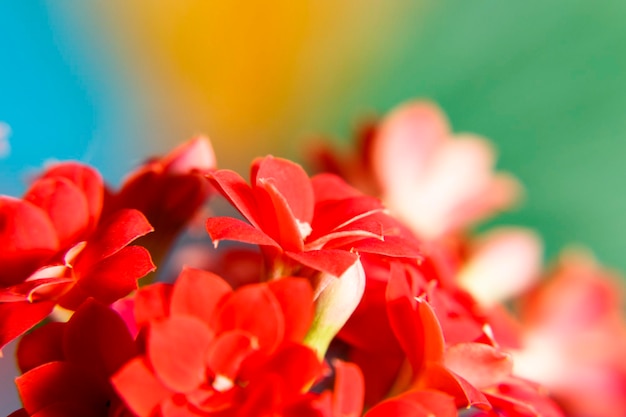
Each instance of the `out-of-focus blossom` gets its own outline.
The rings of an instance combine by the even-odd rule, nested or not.
[[[447,233],[456,232],[513,204],[518,196],[521,187],[510,175],[493,172],[494,152],[490,143],[478,136],[467,134],[452,134],[447,120],[441,110],[433,104],[425,101],[413,101],[400,106],[392,111],[377,125],[370,125],[360,133],[359,156],[348,156],[346,161],[324,149],[318,159],[325,168],[333,168],[346,178],[370,190],[377,189],[387,206],[421,237],[432,239],[437,238]]]
[[[623,318],[623,295],[615,273],[601,267],[588,255],[581,252],[570,252],[563,255],[556,269],[546,280],[541,282],[521,301],[521,317],[523,328],[523,348],[515,353],[515,374],[545,385],[570,415],[579,417],[588,416],[608,417],[626,414],[626,323]]]
[[[492,230],[473,241],[466,260],[458,274],[456,279],[459,285],[468,291],[485,307],[490,307],[506,301],[521,294],[532,286],[540,276],[542,264],[542,244],[538,236],[530,230],[521,228],[503,227]]]

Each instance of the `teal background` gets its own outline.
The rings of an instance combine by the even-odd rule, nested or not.
[[[519,209],[499,217],[491,224],[515,224],[536,228],[545,239],[547,258],[552,259],[565,245],[580,244],[590,248],[607,265],[626,271],[626,195],[625,190],[626,110],[626,1],[541,0],[423,1],[412,12],[399,17],[392,33],[380,33],[385,46],[373,58],[367,77],[355,78],[348,93],[335,97],[324,110],[330,114],[314,129],[347,139],[356,118],[371,108],[383,113],[400,102],[417,96],[435,100],[448,114],[455,130],[479,133],[491,139],[499,151],[498,167],[517,176],[526,187],[525,201]],[[12,126],[11,155],[0,161],[0,193],[18,195],[23,190],[24,179],[49,159],[78,159],[96,165],[110,182],[116,183],[128,169],[157,147],[143,132],[152,121],[140,116],[139,100],[130,94],[123,61],[119,61],[107,42],[107,34],[84,30],[90,23],[73,21],[51,2],[0,1],[0,120]],[[0,359],[0,413],[12,411],[17,406],[9,361]]]

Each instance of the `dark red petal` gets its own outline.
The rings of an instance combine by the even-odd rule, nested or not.
[[[157,406],[175,394],[167,388],[163,384],[153,373],[143,357],[137,357],[126,364],[111,378],[111,382],[115,389],[128,407],[140,417],[149,417],[154,416],[153,412]]]
[[[137,354],[134,341],[121,317],[108,307],[93,300],[89,300],[76,311],[67,324],[64,337],[63,344],[66,359],[104,378],[108,378],[126,362]]]
[[[105,379],[101,379],[68,362],[51,362],[33,369],[16,378],[16,385],[25,409],[31,414],[35,414],[36,412],[56,403],[72,403],[83,404],[102,413],[106,412],[106,404],[110,399],[112,392]]]
[[[170,300],[173,287],[171,284],[159,283],[156,283],[140,288],[135,295],[135,305],[134,309],[135,319],[138,327],[144,326],[150,322],[162,319],[169,316],[169,312]]]
[[[311,223],[313,218],[314,198],[313,188],[309,177],[301,166],[289,160],[268,156],[259,160],[257,166],[252,169],[255,171],[251,180],[255,186],[265,186],[263,184],[269,184],[276,189],[281,196],[285,199],[287,205],[295,218],[302,222]]]
[[[132,209],[121,209],[110,215],[99,225],[98,229],[89,240],[88,243],[80,254],[75,264],[75,269],[87,269],[99,261],[115,254],[139,237],[154,230],[145,217],[140,211]]]
[[[2,274],[0,274],[0,286],[7,286],[19,283],[44,264],[59,248],[59,241],[54,227],[47,215],[42,209],[28,202],[0,195],[0,248],[0,265],[2,265]]]
[[[206,220],[206,229],[214,244],[217,245],[220,240],[233,240],[252,244],[272,246],[280,248],[279,244],[261,230],[254,227],[249,224],[237,219],[229,217],[213,217]]]
[[[260,223],[259,212],[252,189],[238,173],[228,170],[218,170],[206,176],[219,192],[251,223],[257,228],[260,228]]]
[[[108,407],[99,407],[95,408],[91,405],[70,401],[68,402],[57,402],[42,409],[35,413],[30,417],[78,417],[97,416],[104,412],[106,412]]]
[[[148,357],[157,377],[169,388],[177,392],[185,392],[195,388],[205,381],[205,358],[206,352],[213,338],[213,334],[204,322],[192,317],[176,316],[163,321],[152,323],[149,332],[147,348]]]
[[[47,170],[41,178],[51,178],[60,177],[67,178],[81,190],[87,202],[90,221],[90,228],[93,229],[99,220],[103,205],[104,191],[103,181],[99,173],[91,167],[72,162],[67,162],[56,165]]]
[[[206,359],[206,363],[209,369],[215,374],[227,378],[231,381],[235,380],[241,363],[255,348],[250,333],[239,330],[232,330],[220,334],[211,344],[207,352]]]
[[[57,233],[61,247],[65,248],[83,238],[90,232],[90,216],[88,204],[85,196],[81,190],[69,180],[64,178],[49,178],[36,181],[23,198],[39,207],[47,213]]]
[[[9,415],[6,417],[30,417],[28,413],[25,409],[22,408],[13,412]]]
[[[214,328],[217,334],[222,332],[236,329],[246,331],[256,338],[255,344],[264,349],[272,350],[283,340],[285,329],[285,320],[279,303],[274,295],[265,284],[243,286],[235,292],[222,303],[216,314]]]
[[[78,270],[79,278],[77,282],[77,286],[88,295],[106,304],[110,304],[127,295],[137,288],[137,280],[156,269],[151,260],[149,252],[144,247],[134,246],[128,246],[118,251],[113,255],[106,258],[99,262],[89,271]]]
[[[335,416],[356,417],[360,416],[363,409],[364,393],[364,383],[363,376],[358,366],[338,360],[334,361],[335,374],[335,378],[333,402],[333,411]]]
[[[329,249],[322,249],[303,252],[287,252],[286,255],[306,266],[316,270],[328,273],[334,276],[339,277],[358,260],[358,255],[349,251]]]
[[[0,303],[0,349],[11,341],[27,331],[48,316],[56,303],[48,301],[43,301],[34,303],[24,302]]]
[[[270,282],[268,285],[270,290],[274,295],[279,304],[285,319],[285,328],[284,341],[301,342],[308,331],[312,321],[314,313],[313,292],[308,279],[289,277]]]
[[[178,277],[174,286],[171,300],[170,311],[170,315],[186,315],[198,318],[209,325],[218,303],[223,297],[232,292],[231,287],[219,276],[210,272],[186,267]]]
[[[26,334],[21,338],[17,347],[16,355],[18,366],[21,372],[25,373],[32,369],[49,362],[65,360],[65,355],[63,351],[63,336],[66,323],[52,322],[36,328]]]
[[[387,302],[387,312],[391,327],[413,368],[415,374],[419,373],[426,363],[431,362],[437,363],[443,361],[444,343],[442,331],[434,312],[426,301],[418,299],[412,294],[405,274],[396,263],[392,263],[391,275],[388,283],[386,296]]]

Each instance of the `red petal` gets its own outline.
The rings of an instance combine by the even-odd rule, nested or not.
[[[2,267],[2,273],[0,277],[0,286],[7,286],[19,283],[44,264],[59,248],[59,242],[54,228],[45,212],[38,207],[28,202],[0,195],[0,248],[0,263]]]
[[[349,251],[329,249],[322,249],[296,253],[292,252],[285,253],[287,256],[299,262],[304,265],[319,271],[325,272],[337,277],[341,276],[349,268],[358,260],[358,255]]]
[[[418,416],[457,417],[457,410],[454,400],[451,396],[438,391],[422,390],[411,390],[399,396],[388,400],[374,407],[371,411],[366,414],[366,417],[384,417],[388,416],[409,417]]]
[[[333,402],[333,412],[335,416],[356,417],[360,416],[363,408],[364,392],[364,383],[363,376],[360,370],[356,365],[337,360],[334,362],[335,372],[335,380]]]
[[[257,201],[260,209],[263,214],[263,231],[277,241],[284,250],[299,251],[303,250],[303,235],[300,229],[297,218],[289,206],[289,203],[272,182],[266,182],[264,178],[257,181],[257,186],[254,190]],[[302,224],[302,227],[311,226],[307,221],[306,225]]]
[[[77,286],[88,295],[93,297],[106,304],[110,304],[127,295],[137,288],[137,281],[148,273],[154,271],[155,267],[151,260],[150,255],[145,248],[137,246],[128,246],[118,251],[113,255],[99,262],[89,271],[78,270],[79,278],[77,282]],[[73,306],[67,306],[69,309]]]
[[[396,236],[384,236],[384,240],[369,238],[360,240],[352,245],[357,252],[369,253],[393,257],[423,259],[423,254],[416,242]]]
[[[213,217],[206,220],[206,229],[214,244],[217,245],[220,240],[233,240],[252,244],[272,246],[280,248],[279,244],[261,230],[250,225],[240,220],[230,217]]]
[[[57,233],[61,247],[65,248],[71,244],[83,239],[90,230],[90,215],[87,201],[82,191],[68,179],[62,178],[51,178],[40,180],[34,183],[23,199],[39,207],[47,213]]]
[[[448,348],[445,354],[445,366],[452,371],[461,376],[471,384],[480,388],[485,388],[499,383],[512,374],[513,362],[511,356],[491,346],[481,343],[459,343]]]
[[[366,413],[364,417],[388,417],[392,416],[397,417],[431,417],[436,416],[424,407],[417,403],[403,398],[394,398],[378,404]]]
[[[198,319],[190,317],[176,316],[160,322],[155,322],[151,325],[148,338],[147,353],[156,375],[167,387],[177,392],[185,392],[195,388],[205,381],[205,354],[213,338],[213,334],[206,325]]]
[[[93,229],[98,222],[102,209],[104,194],[104,187],[102,179],[99,173],[91,167],[82,165],[74,162],[69,162],[56,165],[46,171],[41,178],[51,178],[60,177],[67,178],[81,190],[87,202],[90,221],[90,228]]]
[[[288,341],[301,342],[308,331],[314,316],[313,291],[308,280],[304,278],[283,278],[269,283],[269,288],[276,298],[279,304],[285,319],[285,329],[284,340]]]
[[[476,387],[472,385],[464,379],[439,364],[430,364],[425,370],[423,374],[420,378],[420,386],[444,392],[454,397],[458,408],[474,406],[484,408],[490,408],[491,406],[484,394]]]
[[[87,406],[97,415],[101,413],[106,413],[106,404],[111,398],[111,390],[105,379],[100,379],[68,362],[51,362],[31,370],[16,379],[16,383],[24,408],[31,414],[57,403],[74,403]]]
[[[308,239],[310,241],[314,240],[333,231],[338,228],[343,227],[356,220],[367,217],[384,209],[379,200],[368,196],[359,196],[341,200],[330,200],[324,201],[315,205],[315,215],[311,226],[313,230]]]
[[[103,259],[113,255],[139,237],[153,231],[152,227],[148,222],[143,214],[137,210],[131,209],[123,209],[117,211],[109,216],[100,224],[95,234],[89,239],[88,243],[80,254],[75,264],[75,269],[85,269],[90,267],[94,264]]]
[[[416,298],[414,294],[412,294],[405,274],[396,263],[392,263],[392,271],[387,288],[387,311],[391,327],[413,368],[415,374],[419,373],[426,363],[431,362],[437,363],[443,361],[444,343],[441,328],[433,310],[427,302]]]
[[[258,346],[264,349],[272,350],[283,340],[285,329],[284,319],[280,305],[267,285],[263,284],[243,286],[235,292],[220,306],[216,316],[214,328],[218,334],[222,332],[236,329],[247,331],[257,339]]]
[[[251,182],[256,186],[261,186],[261,184],[271,184],[285,200],[290,210],[295,218],[302,222],[311,223],[313,218],[314,196],[311,181],[302,167],[294,162],[285,159],[268,156],[255,162],[255,166],[252,169]]]
[[[51,312],[55,304],[54,302],[45,301],[36,303],[22,302],[0,303],[0,349],[11,341],[27,331],[48,316]]]
[[[135,305],[134,309],[135,319],[138,327],[144,326],[150,322],[162,319],[169,316],[169,310],[171,294],[173,288],[172,284],[156,283],[140,288],[135,295]]]
[[[251,188],[240,175],[233,171],[227,170],[218,170],[206,176],[220,193],[251,223],[257,228],[260,228],[259,212],[253,192]]]
[[[153,412],[158,405],[175,394],[167,388],[158,380],[142,357],[137,357],[126,364],[111,378],[111,382],[120,396],[129,408],[140,417],[147,417],[154,416]]]
[[[68,322],[65,332],[63,347],[67,360],[79,365],[85,369],[90,369],[94,374],[107,378],[120,368],[124,363],[136,355],[134,342],[124,322],[119,315],[109,308],[93,300],[89,300],[80,307]]]
[[[22,337],[18,343],[16,354],[18,366],[21,372],[25,373],[32,369],[49,362],[65,360],[65,355],[63,351],[63,334],[67,323],[52,322],[36,328]]]
[[[233,330],[222,333],[214,340],[208,350],[206,357],[206,363],[209,368],[214,374],[228,378],[230,381],[234,381],[237,375],[241,363],[255,348],[249,333],[239,330]],[[223,390],[216,387],[219,391]]]
[[[232,292],[231,287],[220,277],[210,272],[186,267],[178,277],[174,286],[170,306],[171,315],[186,315],[196,317],[209,324],[218,303],[223,297]]]
[[[22,283],[2,289],[0,289],[0,303],[5,302],[30,301],[28,302],[39,301],[42,299],[51,299],[57,293],[52,288],[54,287],[61,288],[75,281],[71,278],[66,278],[62,277],[54,278],[42,278],[32,279],[32,276],[31,279]],[[45,289],[43,296],[38,296],[37,292],[42,290]]]
[[[323,201],[332,200],[341,200],[354,197],[363,197],[362,193],[349,185],[341,178],[333,174],[324,173],[313,176],[310,180],[314,191],[316,205]]]

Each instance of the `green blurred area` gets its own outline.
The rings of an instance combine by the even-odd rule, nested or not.
[[[565,245],[577,244],[590,248],[602,262],[626,272],[626,195],[624,191],[626,136],[626,1],[592,2],[576,0],[544,1],[492,1],[471,1],[423,2],[422,7],[399,20],[393,40],[367,77],[350,86],[351,92],[335,103],[334,126],[336,135],[347,137],[350,128],[345,121],[355,119],[355,109],[363,109],[363,103],[375,103],[375,109],[381,113],[412,97],[428,97],[440,104],[447,113],[455,130],[479,133],[494,141],[499,154],[498,167],[516,175],[526,187],[525,201],[519,210],[501,216],[493,223],[522,225],[538,229],[545,240],[547,257],[552,260]]]

